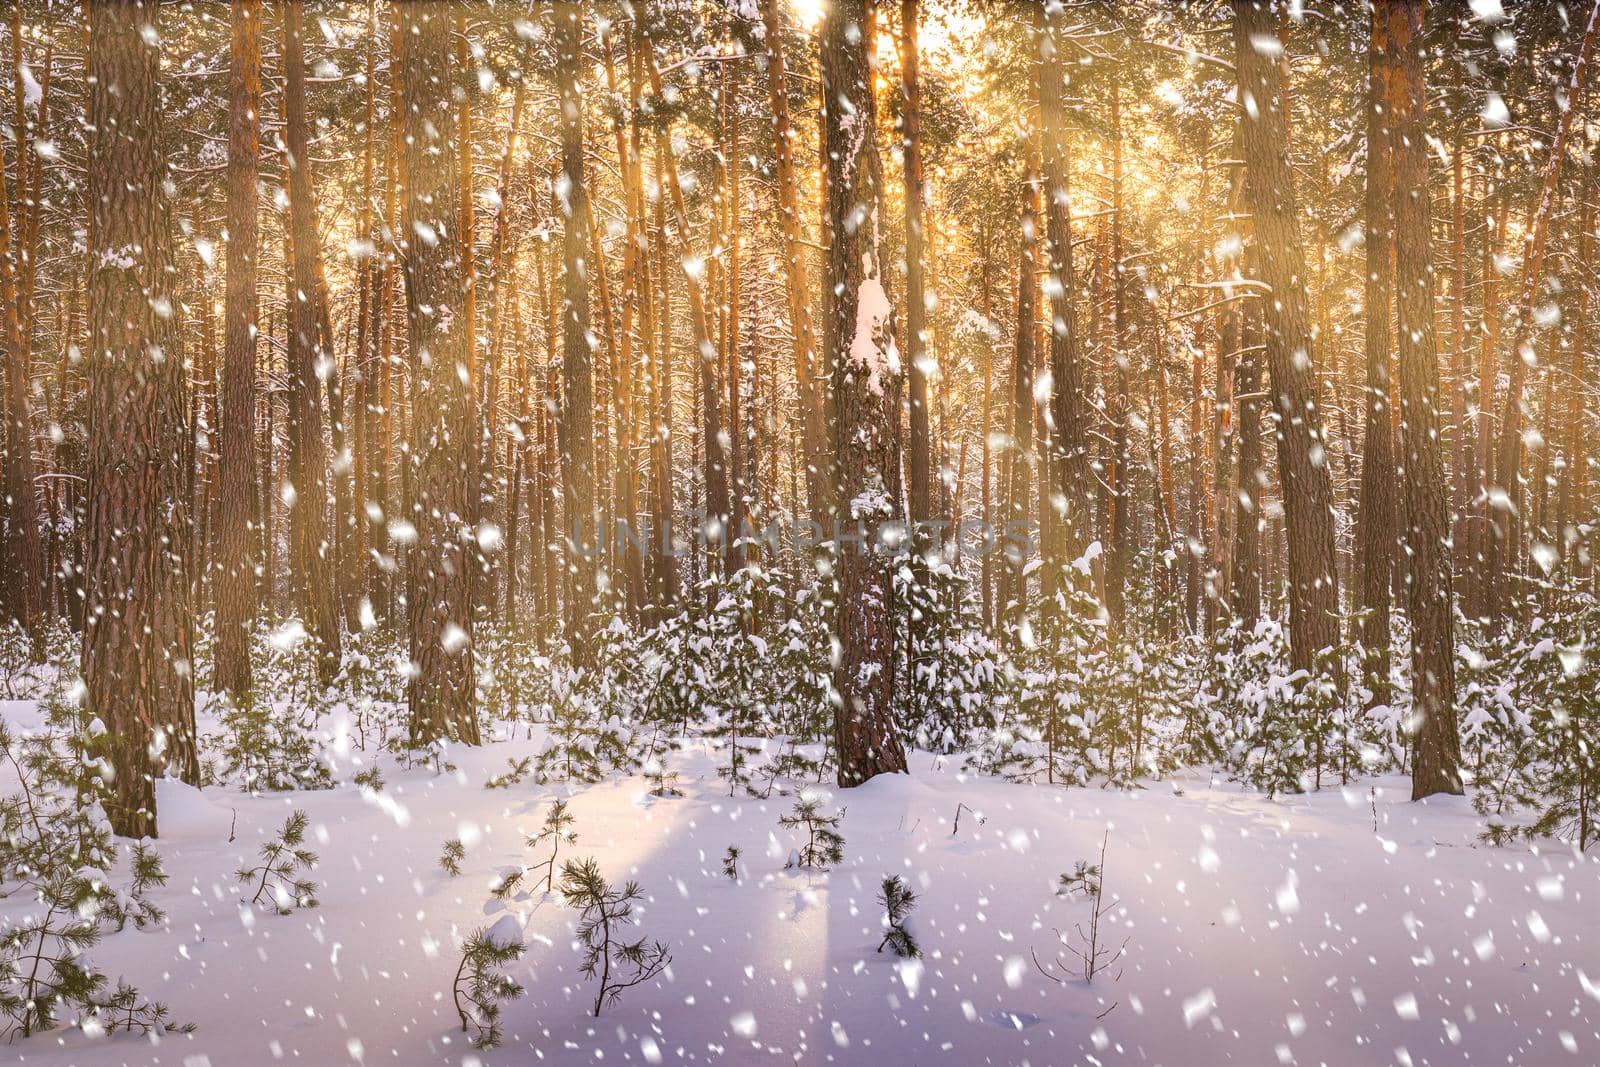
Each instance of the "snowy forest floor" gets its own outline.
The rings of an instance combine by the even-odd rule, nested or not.
[[[827,808],[844,806],[845,860],[827,872],[785,870],[796,833],[777,824],[794,799],[731,797],[705,744],[696,742],[673,760],[683,797],[651,797],[639,776],[590,786],[482,785],[541,742],[520,737],[453,753],[455,772],[400,768],[384,756],[382,794],[355,787],[258,796],[160,783],[161,852],[171,879],[153,898],[168,912],[164,929],[109,935],[91,956],[113,980],[121,973],[198,1030],[153,1043],[135,1036],[96,1039],[68,1027],[11,1043],[2,1057],[23,1064],[168,1064],[181,1067],[269,1064],[779,1063],[1144,1064],[1592,1064],[1600,1061],[1600,864],[1563,846],[1495,848],[1478,842],[1482,821],[1460,797],[1410,804],[1408,781],[1394,776],[1274,800],[1198,771],[1131,791],[1018,785],[962,772],[962,759],[915,752],[910,776],[881,777],[851,792],[823,788]],[[646,894],[638,931],[671,944],[671,971],[592,1018],[593,985],[579,974],[573,910],[541,891],[502,906],[488,891],[496,871],[538,859],[524,845],[554,797],[569,797],[578,837],[568,856],[592,855],[614,884],[635,877]],[[529,950],[509,971],[528,991],[506,1009],[504,1046],[481,1054],[461,1034],[449,996],[463,936],[514,911]],[[286,915],[244,906],[233,874],[296,808],[309,814],[320,906]],[[1096,857],[1106,834],[1105,898],[1119,900],[1102,938],[1126,955],[1092,983],[1046,981],[1030,957],[1051,961],[1090,912],[1082,896],[1057,896],[1058,875]],[[876,894],[885,875],[900,873],[921,897],[910,923],[926,958],[907,962],[874,951],[883,933]],[[467,845],[460,877],[449,877],[437,862],[447,838]],[[0,713],[23,729],[38,718],[32,704],[7,703]],[[729,844],[742,849],[740,881],[723,878],[720,861]]]

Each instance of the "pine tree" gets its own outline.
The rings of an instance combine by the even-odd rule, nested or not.
[[[629,942],[624,936],[625,929],[635,924],[634,905],[643,897],[639,885],[631,880],[616,890],[603,878],[593,857],[565,863],[562,869],[562,893],[567,904],[581,912],[575,936],[583,950],[581,973],[600,982],[592,1014],[598,1017],[604,1005],[617,1003],[626,990],[656,978],[673,960],[665,943],[641,938]]]
[[[568,812],[567,801],[556,799],[546,813],[543,825],[538,833],[528,838],[526,843],[529,848],[538,849],[548,845],[550,852],[546,859],[531,866],[530,871],[544,870],[545,875],[545,888],[547,892],[551,891],[562,845],[575,843],[577,836],[570,828],[575,824],[575,817]]]
[[[880,954],[887,945],[898,958],[921,958],[922,952],[906,925],[910,912],[916,908],[917,895],[899,875],[885,876],[877,899],[885,911],[886,932],[877,949]]]
[[[237,880],[246,888],[255,887],[249,903],[253,905],[268,901],[280,915],[287,915],[297,908],[315,907],[318,903],[315,897],[316,884],[305,874],[317,864],[318,855],[302,846],[309,817],[302,811],[294,811],[277,834],[260,848],[260,864],[240,868],[236,873]]]
[[[802,795],[797,798],[793,812],[779,817],[779,825],[785,827],[804,827],[806,840],[790,861],[790,866],[826,870],[828,866],[842,861],[844,840],[838,829],[844,812],[829,815],[822,812],[820,796]]]
[[[521,985],[503,973],[502,969],[520,959],[526,948],[513,916],[505,916],[491,928],[476,930],[466,939],[452,988],[453,1002],[464,1033],[470,1034],[473,1045],[482,1051],[499,1045],[501,1037],[500,1021],[503,1002],[521,997],[525,991]]]

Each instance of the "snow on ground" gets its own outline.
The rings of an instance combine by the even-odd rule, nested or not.
[[[1409,804],[1407,781],[1393,777],[1274,801],[1196,772],[1130,792],[1021,786],[962,774],[960,760],[917,753],[911,776],[881,777],[854,791],[827,790],[831,805],[845,805],[846,861],[827,874],[782,869],[796,838],[776,822],[793,798],[729,798],[703,745],[674,760],[684,798],[650,798],[640,777],[583,787],[522,785],[486,791],[481,782],[539,744],[519,739],[455,753],[455,774],[383,767],[389,783],[380,798],[353,788],[263,796],[161,783],[161,851],[172,879],[154,898],[170,915],[165,931],[110,934],[92,957],[114,979],[120,973],[200,1029],[153,1044],[133,1036],[96,1040],[68,1028],[12,1043],[3,1058],[30,1065],[477,1064],[683,1063],[1232,1064],[1592,1064],[1600,1062],[1600,866],[1561,847],[1496,849],[1476,843],[1480,820],[1461,799]],[[637,878],[648,895],[639,930],[671,942],[671,972],[592,1019],[593,986],[578,973],[571,908],[541,894],[519,905],[529,951],[511,972],[529,991],[506,1009],[504,1047],[478,1054],[459,1033],[449,994],[462,936],[497,919],[487,887],[496,869],[537,859],[523,844],[553,797],[570,797],[579,837],[572,856],[594,855],[613,882]],[[1032,963],[1088,917],[1088,903],[1054,895],[1059,874],[1095,856],[1107,831],[1106,896],[1121,899],[1106,938],[1127,954],[1091,986],[1048,982]],[[232,874],[296,806],[310,814],[321,906],[286,916],[242,907]],[[878,955],[880,880],[901,873],[921,896],[911,924],[927,955],[919,964]],[[450,879],[436,863],[449,837],[468,843],[462,876]],[[723,879],[720,858],[731,843],[744,850],[742,882]],[[25,905],[0,901],[0,919]]]

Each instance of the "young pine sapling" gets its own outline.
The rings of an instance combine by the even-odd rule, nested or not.
[[[732,881],[738,882],[739,877],[738,863],[742,851],[736,846],[729,846],[726,851],[722,860],[722,875]]]
[[[669,797],[680,797],[684,794],[676,786],[679,774],[666,768],[664,761],[657,757],[653,757],[644,764],[643,775],[650,784],[649,795],[662,798]]]
[[[250,903],[257,904],[269,898],[279,914],[288,914],[298,907],[316,907],[316,884],[303,875],[317,864],[317,855],[302,846],[308,820],[304,812],[294,811],[276,837],[261,847],[260,854],[262,862],[256,866],[240,868],[236,873],[240,884],[256,887]]]
[[[886,932],[877,949],[881,953],[887,945],[896,956],[904,958],[921,958],[921,950],[906,925],[911,911],[915,909],[917,901],[916,894],[899,875],[884,877],[878,898],[885,911]]]
[[[549,892],[553,887],[553,880],[560,849],[563,843],[570,844],[576,841],[577,835],[569,829],[575,823],[575,819],[567,810],[567,801],[557,799],[547,812],[542,830],[527,839],[528,847],[537,849],[548,845],[551,851],[546,859],[529,867],[530,872],[543,871],[546,876],[545,891]]]
[[[568,861],[563,867],[562,892],[567,903],[581,912],[576,935],[583,949],[582,974],[600,982],[593,1010],[597,1018],[605,1004],[617,1002],[625,990],[654,979],[672,962],[665,943],[640,938],[629,942],[623,937],[625,929],[635,924],[634,905],[643,896],[637,882],[629,881],[619,889],[613,889],[600,873],[596,861],[591,857],[578,861]]]
[[[464,943],[462,957],[453,982],[453,1000],[464,1033],[471,1034],[474,1047],[488,1049],[498,1044],[501,1036],[499,1024],[503,1002],[523,996],[524,988],[501,970],[521,958],[525,947],[515,919],[508,914],[492,927],[475,931]]]
[[[133,847],[131,858],[131,880],[126,892],[112,895],[107,900],[103,910],[105,918],[115,923],[118,931],[122,931],[130,920],[140,931],[160,924],[165,918],[165,912],[147,897],[150,890],[164,886],[168,879],[159,854],[151,847],[141,842]]]
[[[463,844],[459,839],[453,838],[445,841],[439,862],[439,866],[451,877],[458,877],[461,873],[461,864],[465,856],[465,849]]]
[[[1108,903],[1104,896],[1104,868],[1107,836],[1103,841],[1098,863],[1079,862],[1072,873],[1061,875],[1057,895],[1066,896],[1079,893],[1088,900],[1091,910],[1087,927],[1080,923],[1075,925],[1078,943],[1069,945],[1057,930],[1058,938],[1077,961],[1075,968],[1058,954],[1054,964],[1042,964],[1034,952],[1033,959],[1040,973],[1058,984],[1064,984],[1069,970],[1079,970],[1086,984],[1122,957],[1127,945],[1127,938],[1115,950],[1102,943],[1102,921],[1121,904],[1115,897]]]
[[[826,870],[828,866],[842,861],[844,840],[838,829],[844,812],[828,815],[821,813],[821,798],[811,795],[803,795],[797,798],[793,812],[779,817],[780,825],[786,827],[804,826],[807,840],[791,860],[789,866]]]
[[[519,784],[532,772],[532,757],[508,758],[507,762],[508,766],[506,772],[492,777],[485,782],[485,788],[492,789],[508,788],[513,785]]]

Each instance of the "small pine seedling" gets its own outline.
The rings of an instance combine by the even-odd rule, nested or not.
[[[1101,868],[1099,864],[1092,864],[1086,861],[1079,861],[1071,873],[1062,873],[1059,877],[1059,884],[1056,892],[1058,896],[1069,896],[1076,893],[1091,898],[1098,897],[1101,889]]]
[[[521,783],[532,771],[532,756],[522,758],[508,758],[507,762],[508,766],[506,772],[492,777],[485,782],[485,789],[502,789]]]
[[[684,794],[675,786],[678,779],[677,772],[666,769],[664,762],[659,759],[652,759],[644,765],[643,775],[650,784],[649,795],[657,797],[680,797]]]
[[[298,907],[316,907],[315,883],[302,875],[317,864],[317,855],[302,846],[308,821],[305,812],[295,811],[289,817],[277,836],[262,847],[260,854],[262,862],[254,867],[240,868],[236,873],[239,882],[247,887],[254,884],[256,890],[249,903],[256,904],[269,897],[279,914],[288,914]]]
[[[374,793],[381,793],[386,784],[380,768],[374,766],[353,776],[353,783],[358,787],[367,789]]]
[[[439,865],[450,877],[458,877],[461,873],[461,863],[465,856],[465,849],[463,843],[458,839],[453,838],[448,840],[444,843]]]
[[[562,892],[567,904],[581,911],[576,936],[584,951],[581,968],[585,978],[599,978],[600,985],[593,1010],[597,1018],[606,1003],[617,1003],[625,990],[655,978],[672,962],[666,944],[659,941],[649,942],[643,938],[633,941],[623,940],[622,931],[636,922],[633,912],[634,904],[643,896],[639,885],[631,880],[620,889],[613,889],[600,873],[596,861],[591,857],[564,864]]]
[[[498,1044],[502,1036],[499,1025],[502,1003],[523,996],[524,988],[502,972],[502,968],[518,960],[524,952],[524,943],[514,932],[508,917],[491,928],[477,930],[467,939],[453,984],[453,998],[463,1032],[470,1034],[474,1047],[487,1050]]]
[[[545,874],[545,889],[548,893],[553,887],[553,880],[560,848],[563,843],[570,844],[576,841],[577,835],[569,829],[575,822],[574,817],[568,813],[566,801],[557,799],[547,811],[543,828],[535,835],[527,839],[528,847],[537,849],[547,844],[552,849],[548,858],[530,867],[529,872],[542,870]]]
[[[91,1018],[107,1033],[127,1032],[150,1036],[171,1033],[193,1033],[197,1027],[193,1022],[177,1023],[170,1021],[168,1008],[164,1003],[145,1001],[134,987],[120,980],[117,987],[110,996],[95,1002],[91,1011]]]
[[[529,869],[518,866],[508,866],[501,869],[495,876],[490,885],[491,896],[499,900],[509,900],[516,896],[523,886]]]
[[[786,827],[805,826],[807,841],[799,850],[797,859],[794,864],[800,867],[826,870],[828,866],[842,861],[844,840],[838,830],[843,814],[825,815],[821,812],[821,799],[815,796],[803,795],[797,799],[793,813],[779,817],[780,825]]]
[[[134,845],[131,856],[131,880],[126,893],[116,894],[107,900],[104,912],[107,919],[115,923],[118,931],[124,930],[130,919],[140,931],[160,924],[165,918],[165,912],[147,897],[147,893],[152,889],[164,886],[168,877],[162,865],[159,853],[144,843]]]
[[[922,951],[905,925],[910,913],[916,906],[917,901],[916,894],[899,875],[890,875],[883,880],[878,898],[879,902],[885,909],[887,930],[877,949],[881,953],[887,945],[896,956],[904,958],[920,958]]]
[[[736,846],[728,846],[722,861],[722,874],[730,880],[737,882],[739,878],[738,861],[741,855],[741,850]]]

